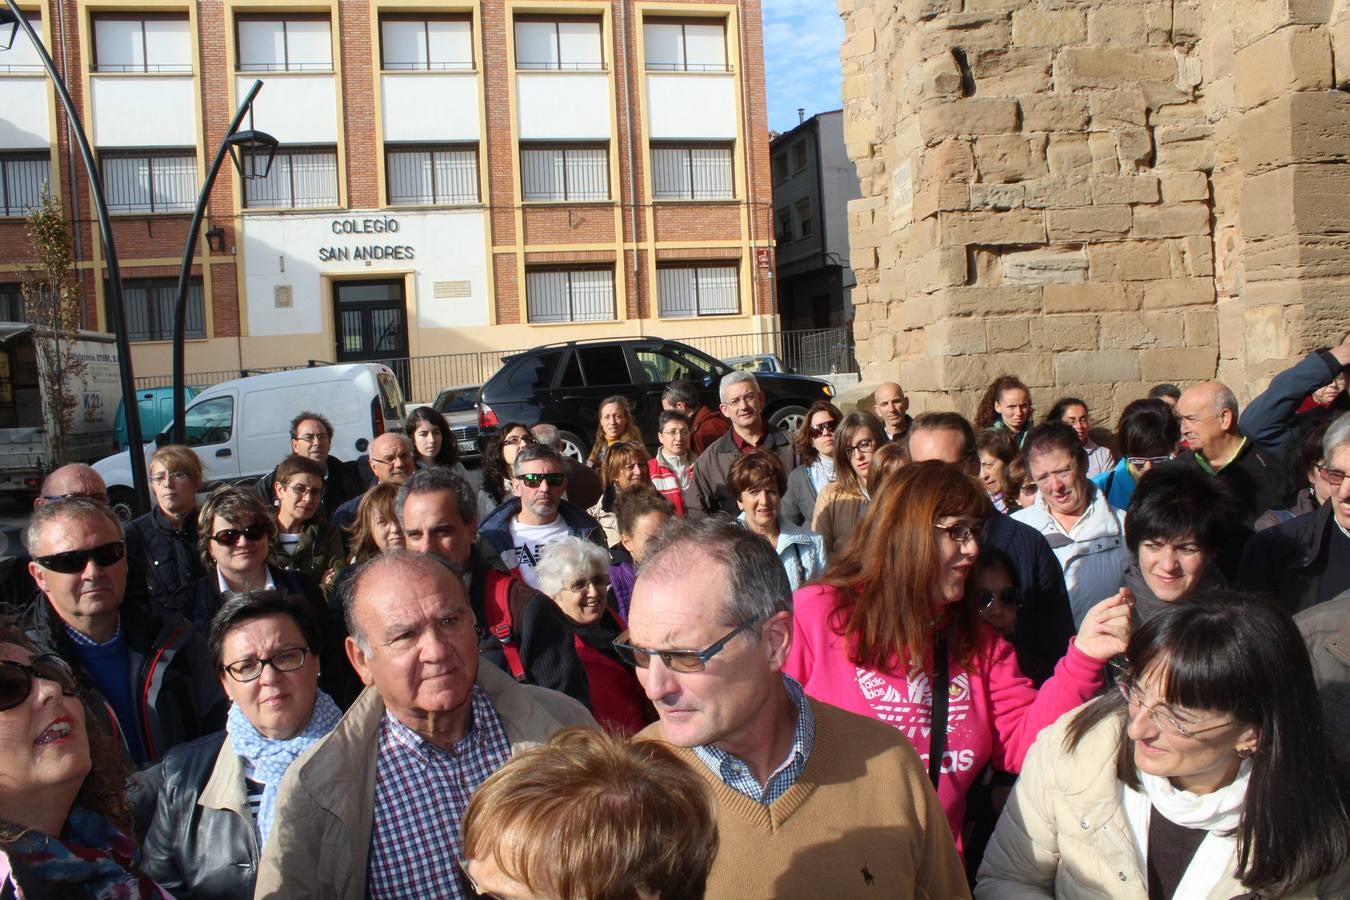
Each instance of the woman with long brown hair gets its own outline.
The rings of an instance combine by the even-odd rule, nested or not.
[[[827,558],[831,558],[841,550],[866,511],[868,502],[867,474],[871,459],[876,450],[887,442],[883,425],[875,415],[865,412],[854,412],[844,417],[835,429],[833,450],[834,462],[834,479],[823,488],[817,498],[810,528],[824,539]]]
[[[782,514],[789,523],[806,527],[812,522],[819,493],[835,478],[834,434],[844,416],[835,405],[825,400],[817,400],[809,408],[800,429],[792,441],[798,464],[788,476],[787,489],[782,500]]]
[[[620,543],[620,536],[614,504],[617,495],[631,488],[651,484],[648,454],[642,444],[621,441],[611,444],[600,467],[602,476],[603,492],[600,498],[587,512],[605,529],[607,546],[611,547]]]
[[[785,669],[816,699],[900,728],[925,759],[936,750],[937,762],[928,767],[959,846],[966,794],[987,762],[1015,774],[1038,731],[1090,697],[1102,684],[1102,663],[1124,650],[1131,626],[1127,592],[1122,592],[1094,606],[1056,671],[1039,692],[1019,669],[1012,645],[979,619],[969,575],[978,554],[982,524],[991,512],[987,493],[975,479],[946,463],[927,461],[902,467],[876,494],[866,525],[832,562],[821,581],[795,592],[793,641]]]
[[[604,399],[600,404],[596,434],[586,463],[593,468],[600,468],[610,447],[620,442],[643,445],[642,433],[633,422],[632,408],[628,399],[620,395],[616,395]]]
[[[1008,430],[1019,448],[1031,426],[1033,411],[1029,389],[1017,376],[1006,374],[998,377],[990,384],[977,406],[973,427],[979,430],[990,428]]]

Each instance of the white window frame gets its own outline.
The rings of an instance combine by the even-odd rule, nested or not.
[[[735,200],[735,183],[733,145],[725,143],[694,143],[680,144],[664,142],[652,145],[652,179],[654,200],[721,201]],[[716,179],[710,179],[706,176],[714,170],[710,162],[716,162]]]
[[[387,201],[392,206],[447,206],[480,203],[478,147],[474,143],[448,144],[387,144],[385,148]],[[429,180],[431,195],[397,190],[396,177],[409,166],[416,167],[416,173],[408,172],[405,178]],[[472,190],[455,191],[458,185]]]
[[[472,21],[470,17],[449,15],[441,16],[432,15],[422,16],[410,14],[387,14],[380,18],[380,40],[381,66],[383,71],[472,71],[475,67]],[[387,27],[392,25],[411,26],[421,25],[422,29],[421,50],[426,59],[390,61],[387,49],[390,43]],[[444,55],[443,50],[437,46],[437,31],[444,31],[448,36],[441,39],[453,42],[462,41],[463,37],[457,33],[461,30],[467,31],[467,59],[435,58]],[[435,26],[452,26],[447,29]]]
[[[234,23],[236,38],[236,72],[333,72],[332,21],[327,15],[274,15],[249,13],[237,16]],[[281,58],[267,62],[253,61],[245,63],[243,56],[247,44],[242,39],[240,28],[246,24],[275,23],[281,25]],[[327,34],[326,47],[327,59],[312,61],[292,61],[290,30],[296,25],[323,23]]]
[[[198,197],[197,162],[194,147],[167,149],[101,150],[99,161],[109,213],[119,215],[173,214],[193,211]]]
[[[617,320],[614,270],[612,266],[557,269],[532,268],[526,271],[527,320],[529,324],[549,324],[575,322],[611,322]]]
[[[44,72],[44,68],[37,50],[24,34],[21,27],[15,33],[15,39],[11,48],[0,54],[0,74],[24,74]],[[38,36],[42,38],[42,14],[38,11],[20,11]]]
[[[608,202],[611,197],[610,182],[609,149],[607,144],[590,142],[569,144],[549,143],[522,143],[520,156],[522,197],[525,202],[542,203],[573,202]],[[589,177],[588,168],[596,165],[596,153],[604,168],[602,179],[603,191],[590,189],[598,179]]]
[[[27,215],[28,210],[40,205],[42,185],[51,183],[51,163],[49,151],[34,151],[14,151],[0,152],[0,217],[22,217]],[[36,183],[28,182],[16,190],[16,184],[26,175],[30,178],[39,175],[39,167],[41,171]]]
[[[91,16],[92,30],[93,72],[178,73],[192,73],[192,40],[190,20],[186,13],[158,13],[144,12],[124,13],[108,11],[96,13]],[[105,28],[118,22],[127,24],[132,32],[139,32],[139,62],[133,57],[132,61],[114,63],[109,61],[108,47],[100,54],[100,46],[106,34]],[[183,46],[176,48],[181,58],[170,61],[155,61],[161,54],[172,55],[162,40],[156,41],[147,32],[159,32],[164,35],[172,35]],[[171,22],[175,27],[167,30],[161,26]]]
[[[723,19],[671,19],[660,17],[650,17],[644,20],[644,67],[647,71],[712,72],[730,72],[727,42],[727,21]],[[714,28],[721,32],[721,62],[704,61],[690,62],[690,29],[697,29],[704,33]],[[678,29],[678,35],[671,35],[676,39],[676,59],[652,61],[651,54],[660,44],[649,29],[655,28]],[[695,32],[695,42],[699,33]]]
[[[512,37],[515,50],[515,63],[517,70],[534,71],[577,71],[604,72],[606,68],[603,23],[600,18],[588,17],[559,17],[555,18],[523,15],[513,21]],[[520,25],[552,26],[553,30],[551,59],[522,59],[520,33]],[[570,60],[569,46],[576,43],[575,36],[582,33],[581,25],[585,28],[588,41],[590,29],[594,27],[596,48],[600,57],[595,60]],[[573,36],[570,42],[568,32]]]
[[[341,187],[337,151],[334,145],[284,147],[277,151],[268,179],[244,179],[244,207],[248,209],[324,209],[340,207]],[[306,174],[310,179],[331,177],[332,193],[314,199],[314,190],[306,191],[304,199],[297,203],[296,179],[294,162],[298,159],[312,166],[320,156],[332,162],[321,171],[316,169]],[[274,190],[266,194],[261,193],[264,186],[272,186]],[[282,197],[286,202],[270,202]],[[274,189],[285,187],[284,192]]]
[[[658,265],[658,296],[659,314],[661,318],[698,318],[736,315],[740,313],[740,266],[735,260],[720,263],[708,262],[690,265]],[[671,295],[677,290],[686,292],[684,297],[678,298]]]
[[[128,339],[135,342],[166,341],[173,339],[173,315],[176,302],[177,276],[145,278],[125,278],[122,282],[122,297],[128,325]],[[190,276],[185,321],[185,336],[189,339],[203,339],[207,338],[203,283],[201,276]],[[108,284],[105,280],[105,298]]]

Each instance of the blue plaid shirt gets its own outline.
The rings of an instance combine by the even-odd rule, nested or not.
[[[697,757],[729,787],[762,804],[771,804],[784,794],[799,778],[807,763],[813,748],[814,732],[814,715],[809,702],[805,702],[803,687],[791,677],[783,676],[784,685],[790,698],[797,710],[797,721],[793,744],[785,760],[771,775],[765,785],[760,785],[742,760],[712,745],[697,746],[692,749]]]
[[[472,793],[510,757],[510,745],[501,722],[485,692],[475,684],[472,695],[470,728],[450,753],[428,741],[386,712],[380,726],[373,822],[366,891],[368,898],[469,898],[473,896],[460,868],[460,824]]]

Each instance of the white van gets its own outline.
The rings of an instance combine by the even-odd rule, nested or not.
[[[216,384],[195,396],[185,411],[186,443],[199,455],[204,471],[205,483],[252,482],[274,468],[291,451],[289,429],[292,418],[302,411],[314,411],[328,418],[335,430],[330,454],[344,461],[354,461],[367,452],[370,442],[382,432],[402,430],[403,394],[396,376],[388,367],[370,362],[321,366],[257,375]],[[129,451],[103,458],[92,466],[105,480],[114,509],[124,518],[131,514],[133,493]],[[171,423],[144,450],[147,463],[157,446],[171,442]]]

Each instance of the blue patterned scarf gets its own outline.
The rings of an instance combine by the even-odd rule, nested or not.
[[[234,753],[252,767],[251,777],[264,785],[256,825],[259,837],[259,846],[264,846],[272,824],[278,788],[286,771],[298,756],[329,732],[343,715],[333,700],[324,691],[318,691],[311,720],[303,731],[288,740],[271,739],[262,735],[247,718],[237,704],[232,704],[228,716],[226,729]]]
[[[25,886],[32,888],[37,896],[85,897],[94,900],[160,900],[169,896],[136,867],[139,852],[134,842],[101,816],[83,807],[73,807],[59,839],[36,830],[26,832],[2,849],[12,867],[9,877],[15,887],[15,897],[27,897]]]

